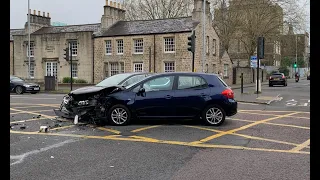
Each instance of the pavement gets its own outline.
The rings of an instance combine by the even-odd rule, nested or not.
[[[99,126],[83,123],[75,125],[69,120],[56,118],[52,109],[59,107],[64,94],[36,94],[10,95],[10,175],[11,179],[59,179],[82,180],[93,179],[132,180],[169,179],[176,180],[185,179],[192,180],[201,179],[205,180],[220,179],[230,180],[239,179],[253,180],[262,179],[288,179],[293,180],[310,179],[310,104],[305,104],[305,100],[310,102],[310,81],[303,80],[298,83],[288,83],[288,87],[263,87],[263,93],[277,94],[280,99],[267,105],[254,103],[239,102],[238,111],[236,115],[227,118],[224,124],[218,127],[205,126],[200,121],[174,120],[133,121],[131,125],[118,127],[109,125]],[[50,126],[49,132],[39,132],[40,126]],[[251,91],[252,87],[246,87],[245,92]]]

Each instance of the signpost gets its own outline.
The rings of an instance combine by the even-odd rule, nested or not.
[[[260,61],[260,59],[264,59],[264,37],[258,37],[258,41],[257,45],[258,43],[257,50],[257,87],[256,91],[258,95],[259,93],[259,81],[260,83],[259,77]]]

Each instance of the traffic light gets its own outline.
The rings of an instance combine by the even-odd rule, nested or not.
[[[65,48],[64,51],[65,51],[64,55],[64,59],[68,61],[70,60],[69,55],[70,55],[69,52],[69,48]]]
[[[191,51],[193,54],[195,51],[195,40],[196,36],[195,35],[195,31],[193,31],[191,36],[188,37],[188,44],[189,48],[188,46],[188,51]]]
[[[297,68],[297,64],[298,63],[294,62],[294,68]]]

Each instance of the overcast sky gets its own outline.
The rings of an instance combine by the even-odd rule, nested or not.
[[[69,25],[76,24],[81,24],[100,23],[100,20],[103,13],[103,7],[105,4],[105,0],[30,0],[30,8],[33,14],[33,10],[41,11],[41,16],[45,12],[50,12],[51,22],[58,22],[65,23]],[[28,0],[10,0],[10,28],[12,29],[23,28],[25,23],[27,20],[28,4]],[[307,3],[306,10],[309,15],[310,13],[310,3]],[[311,0],[298,0],[304,3]]]

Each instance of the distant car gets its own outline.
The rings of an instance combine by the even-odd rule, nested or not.
[[[81,118],[84,117],[104,120],[114,125],[120,126],[129,124],[132,118],[145,119],[173,119],[177,118],[184,119],[196,119],[201,118],[207,125],[220,126],[225,120],[226,116],[234,116],[237,112],[237,103],[234,97],[234,93],[222,79],[217,74],[197,73],[180,73],[167,73],[155,74],[131,85],[124,87],[115,86],[106,88],[91,94],[71,93],[69,99],[65,99],[64,104],[60,110],[55,110],[62,116],[72,116]]]
[[[18,77],[14,76],[10,76],[10,92],[15,92],[17,94],[29,93],[34,94],[38,93],[40,90],[40,85],[35,83],[30,83],[26,82],[22,79]]]
[[[272,87],[274,85],[280,85],[287,86],[287,79],[283,73],[273,73],[269,78],[269,87]]]

